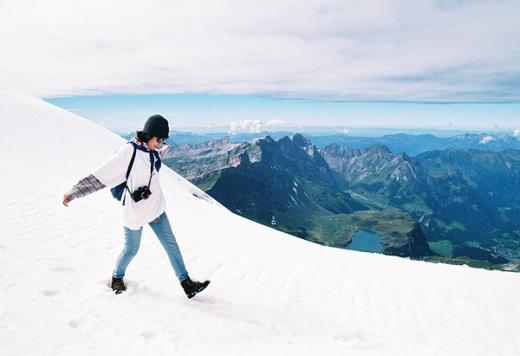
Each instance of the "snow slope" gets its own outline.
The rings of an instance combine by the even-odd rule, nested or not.
[[[166,255],[149,227],[145,228],[140,251],[127,270],[128,293],[115,296],[108,286],[112,270],[123,243],[120,208],[107,189],[75,201],[67,209],[61,203],[63,193],[107,158],[124,140],[100,126],[35,98],[3,94],[0,98],[0,121],[3,133],[2,141],[0,187],[0,350],[2,356],[17,355],[305,355],[520,355],[520,274],[420,262],[395,257],[322,247],[276,231],[234,215],[167,167],[161,171],[161,179],[168,202],[168,212],[190,274],[197,279],[212,279],[208,289],[190,301],[185,297],[169,265]]]

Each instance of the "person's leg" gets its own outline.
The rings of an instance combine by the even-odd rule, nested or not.
[[[132,230],[124,226],[125,246],[118,259],[116,265],[115,269],[113,272],[113,277],[118,278],[123,278],[128,265],[133,258],[137,254],[140,244],[142,231],[142,227],[138,230]]]
[[[181,252],[171,228],[166,212],[164,212],[156,219],[149,224],[159,239],[169,258],[171,266],[172,266],[179,281],[182,281],[189,277],[185,266]]]

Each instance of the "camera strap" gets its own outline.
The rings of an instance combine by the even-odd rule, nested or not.
[[[153,150],[149,150],[143,147],[132,141],[127,142],[131,143],[134,148],[133,154],[130,161],[126,174],[126,178],[124,183],[126,189],[131,196],[132,193],[127,184],[128,178],[130,174],[135,158],[137,149],[138,149],[144,152],[148,152],[150,159],[150,176],[148,185],[148,189],[150,188],[154,165],[155,165],[158,172],[161,166],[161,162],[160,157],[157,151]],[[123,205],[125,205],[126,194],[123,200]]]

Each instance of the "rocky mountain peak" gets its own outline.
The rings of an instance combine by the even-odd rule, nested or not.
[[[275,141],[271,136],[267,135],[266,134],[265,138],[261,139],[268,142],[269,143],[275,143]]]
[[[206,141],[199,144],[192,146],[196,149],[213,148],[221,148],[230,144],[231,142],[229,136],[225,136],[224,138]]]
[[[389,148],[385,145],[381,144],[375,144],[370,146],[369,146],[364,150],[367,152],[379,153],[386,154],[390,154],[392,153]]]
[[[295,145],[303,149],[306,149],[312,145],[311,141],[304,137],[302,134],[296,133],[291,138]]]

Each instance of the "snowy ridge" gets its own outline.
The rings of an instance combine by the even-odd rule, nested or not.
[[[69,209],[61,205],[62,195],[78,180],[88,174],[125,141],[101,126],[35,98],[3,95],[0,99],[0,118],[6,143],[0,157],[3,168],[0,178],[0,270],[0,353],[4,355],[241,355],[519,355],[520,295],[520,278],[518,274],[412,261],[400,258],[331,248],[313,244],[268,228],[234,215],[170,169],[161,170],[161,181],[167,200],[169,215],[189,272],[196,279],[210,278],[212,282],[208,289],[190,301],[185,297],[158,241],[149,228],[145,226],[140,251],[127,269],[128,292],[115,296],[108,287],[110,276],[123,242],[119,205],[106,190],[72,202]]]

